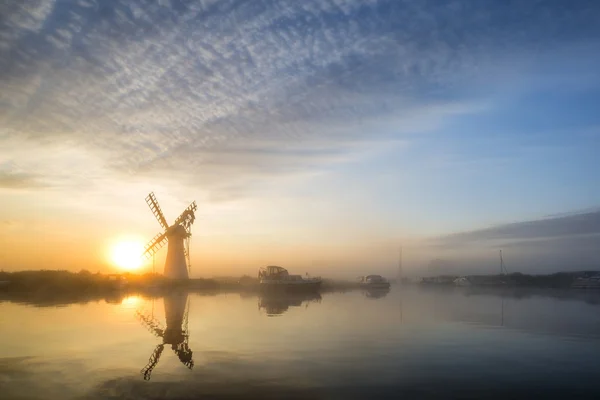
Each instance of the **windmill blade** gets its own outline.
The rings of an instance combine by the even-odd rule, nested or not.
[[[157,201],[156,197],[152,191],[146,198],[147,203],[157,220],[164,229],[166,229],[169,227],[166,219]]]
[[[195,200],[187,207],[175,221],[174,224],[175,225],[181,224],[189,233],[189,229],[191,225],[195,221],[195,216],[194,212],[197,210],[197,206]]]
[[[163,338],[164,334],[164,329],[159,321],[154,318],[144,314],[138,310],[136,312],[136,316],[140,321],[144,327],[145,327],[152,333],[159,338]]]
[[[150,241],[146,245],[142,254],[142,256],[147,260],[150,258],[164,246],[168,241],[166,233],[159,233]]]
[[[189,347],[187,342],[182,342],[184,343],[180,343],[173,347],[173,350],[179,359],[181,363],[185,365],[188,369],[192,369],[194,365],[193,356],[193,351]]]
[[[164,348],[164,344],[159,344],[155,349],[150,357],[148,362],[146,366],[140,371],[143,375],[145,380],[150,380],[151,373],[159,361]]]
[[[190,301],[188,297],[186,307],[184,313],[182,325],[182,330],[185,337],[185,342],[187,343],[189,336],[188,324],[189,320],[188,318],[190,305]]]

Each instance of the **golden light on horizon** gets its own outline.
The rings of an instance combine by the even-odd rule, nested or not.
[[[122,240],[117,242],[111,247],[110,256],[111,262],[117,267],[126,271],[133,271],[139,269],[142,265],[142,260],[141,256],[144,249],[143,243],[135,240]]]

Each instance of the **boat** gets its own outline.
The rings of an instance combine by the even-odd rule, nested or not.
[[[469,279],[465,277],[459,277],[453,281],[455,286],[471,286],[471,283]]]
[[[596,275],[577,277],[572,284],[572,288],[583,289],[600,289],[600,274],[596,274]]]
[[[370,289],[382,289],[390,287],[390,282],[386,279],[379,275],[369,275],[363,276],[358,278],[361,288]]]
[[[266,267],[260,268],[258,276],[259,280],[259,285],[262,290],[279,289],[287,290],[314,291],[318,290],[320,288],[322,281],[320,277],[304,277],[300,275],[293,275],[289,274],[288,270],[279,266],[268,266]]]

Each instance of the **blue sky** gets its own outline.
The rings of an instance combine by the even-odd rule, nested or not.
[[[15,247],[25,246],[32,231],[41,239],[53,232],[57,246],[82,239],[90,250],[116,231],[151,238],[157,228],[142,199],[153,190],[174,214],[195,198],[204,219],[193,252],[199,263],[239,271],[267,262],[301,267],[322,260],[337,274],[360,269],[366,262],[383,269],[391,267],[398,242],[411,243],[415,270],[435,258],[451,258],[466,265],[468,260],[487,260],[499,244],[485,243],[448,253],[429,248],[429,238],[599,208],[600,90],[600,5],[594,1],[410,1],[382,0],[272,1],[10,0],[0,6],[0,200],[5,204],[0,216]],[[0,263],[28,267],[36,261],[4,251]],[[544,251],[535,245],[535,255],[521,260],[522,270],[544,263]],[[586,267],[598,265],[600,254],[592,255],[598,236],[589,249]],[[231,254],[232,246],[252,255],[247,261]],[[92,223],[95,231],[76,235]],[[75,268],[80,257],[68,262]]]

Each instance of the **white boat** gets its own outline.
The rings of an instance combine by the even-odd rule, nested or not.
[[[269,266],[260,268],[258,276],[259,280],[260,289],[273,289],[296,290],[314,291],[320,288],[322,281],[320,277],[309,278],[298,275],[290,275],[286,269],[279,266]]]
[[[457,278],[453,281],[455,286],[471,286],[471,283],[468,278],[464,277],[461,277]]]
[[[369,275],[365,276],[359,277],[359,283],[362,288],[373,289],[381,289],[390,287],[390,282],[386,279],[379,275]]]

